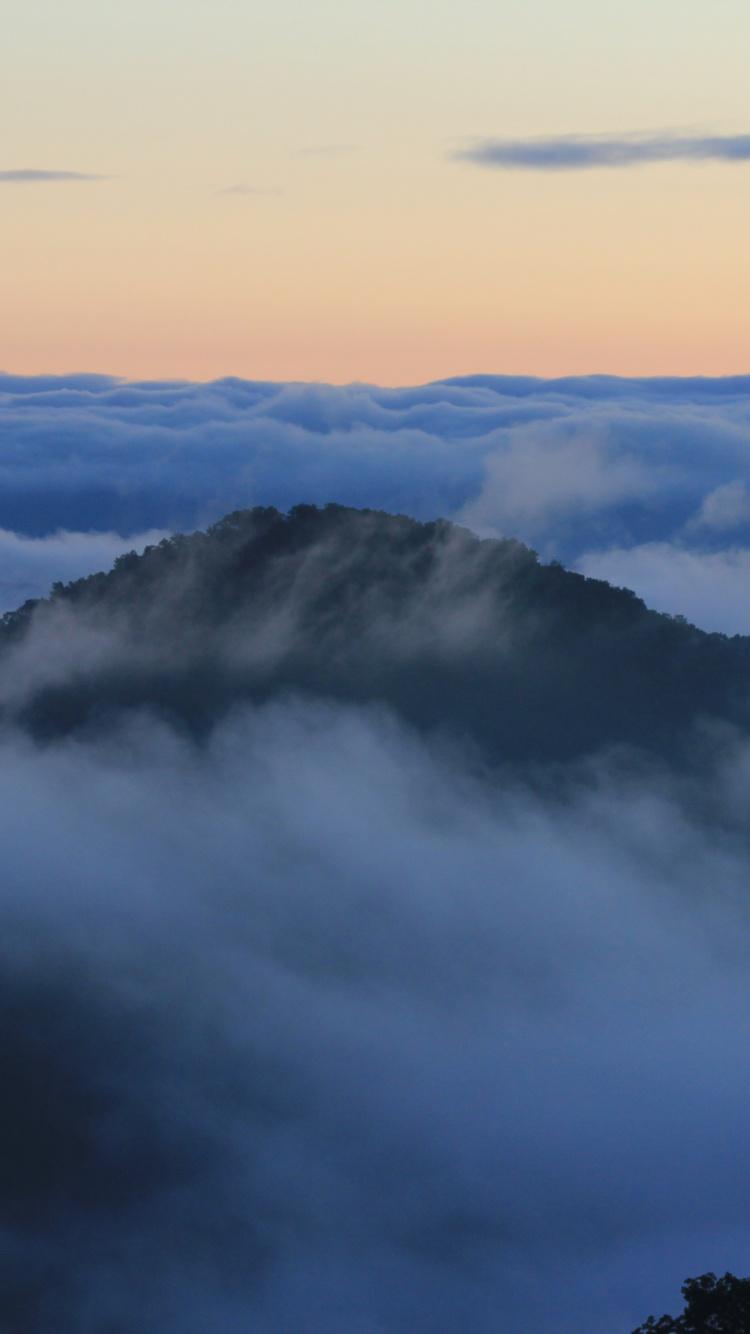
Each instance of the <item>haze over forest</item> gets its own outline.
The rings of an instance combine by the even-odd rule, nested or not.
[[[4,7],[0,56],[0,1268],[0,1334],[649,1334],[749,1333],[750,1280],[748,1016],[750,1012],[750,207],[749,3],[740,0],[237,0],[30,0]]]
[[[743,1159],[750,1090],[746,1061],[750,947],[748,910],[749,638],[709,632],[648,608],[634,594],[548,562],[516,538],[479,538],[463,525],[306,502],[284,513],[268,505],[232,512],[204,531],[162,538],[5,615],[0,630],[3,1005],[0,1011],[0,1204],[6,1260],[0,1272],[0,1316],[12,1334],[305,1332],[626,1334],[651,1311],[670,1309],[685,1273],[742,1268],[747,1244]]]

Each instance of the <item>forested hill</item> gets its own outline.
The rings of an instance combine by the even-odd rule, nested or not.
[[[241,699],[262,700],[291,692],[345,701],[384,702],[417,728],[466,735],[493,761],[568,759],[614,744],[630,744],[678,761],[688,754],[696,725],[712,719],[746,730],[750,721],[750,639],[705,633],[681,620],[650,611],[634,594],[541,562],[517,540],[482,540],[445,520],[427,524],[381,512],[301,505],[284,514],[262,507],[232,514],[204,532],[174,536],[155,547],[119,558],[111,571],[54,588],[51,596],[4,616],[0,633],[0,711],[41,738],[106,724],[124,709],[148,707],[203,733]]]

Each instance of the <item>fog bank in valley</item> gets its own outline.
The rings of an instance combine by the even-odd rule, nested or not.
[[[94,742],[71,740],[41,749],[11,731],[2,739],[3,991],[0,1314],[11,1331],[388,1331],[628,1331],[651,1309],[665,1309],[686,1271],[743,1266],[748,1240],[746,1172],[749,852],[744,835],[750,758],[745,745],[729,746],[714,777],[725,817],[717,825],[692,817],[697,794],[663,775],[623,771],[614,760],[591,761],[545,797],[510,778],[481,777],[458,753],[428,746],[386,710],[293,701],[238,711],[202,749],[142,715]]]
[[[481,542],[464,530],[380,514],[300,506],[286,517],[268,509],[233,515],[206,534],[168,540],[5,620],[0,646],[0,941],[0,1324],[16,1334],[501,1334],[626,1334],[650,1313],[669,1309],[686,1273],[744,1269],[750,1231],[747,1208],[748,1020],[750,1009],[750,750],[747,720],[747,641],[710,636],[648,610],[634,598],[540,561],[518,542]]]

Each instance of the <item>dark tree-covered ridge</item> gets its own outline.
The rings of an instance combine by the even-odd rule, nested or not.
[[[51,596],[4,616],[0,630],[0,711],[41,738],[98,725],[135,706],[152,708],[195,731],[206,731],[239,700],[265,700],[290,691],[350,702],[385,703],[415,727],[465,735],[492,761],[567,760],[613,744],[636,746],[674,761],[684,759],[691,730],[707,719],[746,732],[750,716],[750,638],[704,633],[682,619],[652,612],[631,592],[539,561],[535,553],[516,540],[483,539],[444,520],[426,523],[377,511],[298,505],[285,515],[272,508],[237,511],[203,532],[174,536],[143,552],[119,557],[111,571],[54,587]]]
[[[710,1273],[686,1281],[682,1288],[682,1294],[685,1300],[685,1311],[676,1318],[666,1315],[658,1319],[651,1317],[632,1334],[750,1334],[750,1279],[740,1279],[728,1272],[721,1279]]]

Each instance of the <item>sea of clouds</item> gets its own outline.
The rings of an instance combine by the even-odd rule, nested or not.
[[[244,506],[335,502],[402,512],[418,518],[449,517],[485,535],[519,536],[546,558],[633,588],[657,609],[684,614],[706,629],[749,633],[750,605],[745,595],[750,546],[750,378],[625,380],[602,376],[549,381],[518,377],[475,376],[406,389],[250,382],[232,379],[211,383],[124,383],[101,376],[22,377],[0,376],[0,595],[6,608],[45,592],[53,579],[67,579],[99,567],[121,550],[146,545],[155,530],[193,529]]]
[[[596,758],[542,796],[507,775],[493,779],[419,739],[385,711],[293,700],[238,712],[202,749],[142,716],[104,737],[39,748],[11,732],[0,743],[2,981],[0,985],[0,1311],[5,1329],[51,1334],[461,1334],[625,1334],[650,1313],[672,1308],[686,1274],[747,1268],[750,966],[750,849],[745,831],[750,795],[750,752],[745,744],[728,745],[713,777],[714,818],[694,817],[699,794],[665,776]]]
[[[626,1334],[649,1314],[677,1308],[682,1279],[709,1270],[747,1273],[750,1087],[750,750],[746,737],[716,730],[709,775],[675,775],[652,759],[617,753],[529,772],[483,769],[474,752],[419,736],[387,709],[289,697],[236,711],[199,744],[143,711],[106,728],[40,746],[8,724],[0,735],[0,1323],[13,1334],[580,1334]],[[174,528],[193,529],[241,506],[331,501],[455,519],[483,533],[520,536],[547,557],[637,588],[653,603],[724,631],[750,630],[746,582],[750,553],[750,381],[460,380],[409,390],[269,384],[131,384],[84,377],[2,381],[0,584],[9,606],[57,578],[69,578]],[[38,640],[38,659],[58,674],[77,670],[85,644]],[[21,651],[4,668],[23,692],[30,672]]]

